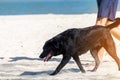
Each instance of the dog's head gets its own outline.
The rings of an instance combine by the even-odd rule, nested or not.
[[[52,56],[56,56],[62,54],[62,47],[63,49],[62,45],[63,45],[61,41],[59,40],[61,39],[51,38],[53,39],[48,40],[43,47],[43,51],[39,57],[42,58],[44,58],[44,61],[48,61]]]

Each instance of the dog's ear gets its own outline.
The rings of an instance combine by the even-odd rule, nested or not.
[[[64,43],[61,41],[59,41],[55,43],[54,46],[55,48],[60,50],[61,49],[63,48]]]
[[[57,36],[51,39],[51,41],[53,45],[56,49],[60,49],[61,44],[62,46],[61,39],[62,36],[61,35],[57,35]]]
[[[57,49],[61,48],[60,47],[60,43],[57,41],[54,42],[54,47]]]

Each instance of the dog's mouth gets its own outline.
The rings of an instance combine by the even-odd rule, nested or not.
[[[52,56],[50,52],[44,59],[44,62],[46,62],[50,59],[51,59]]]

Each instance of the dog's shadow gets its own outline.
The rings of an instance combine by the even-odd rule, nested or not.
[[[10,62],[14,62],[22,60],[26,60],[33,61],[34,60],[43,61],[43,59],[37,58],[24,57],[10,57],[9,63]],[[61,62],[61,58],[53,58],[48,61],[52,61]],[[74,63],[74,61],[69,61],[70,64]]]
[[[37,58],[25,57],[10,57],[9,63],[10,62],[14,62],[24,60],[34,61],[33,60],[43,61],[43,59]],[[53,58],[48,61],[53,61],[60,62],[61,60],[61,58]]]
[[[49,70],[47,71],[40,71],[38,72],[26,71],[20,74],[20,76],[29,76],[32,75],[30,76],[43,75],[50,75],[53,71],[54,70]],[[71,72],[72,74],[72,72],[77,73],[75,72],[80,72],[80,70],[75,68],[69,68],[71,69],[66,69],[60,70],[62,71],[57,74],[59,74]]]
[[[31,71],[24,71],[24,72],[19,75],[21,76],[28,76],[32,75],[30,76],[39,75],[48,75],[52,73],[54,71],[52,70],[49,70],[45,71],[37,71],[39,72]],[[29,60],[30,61],[35,60],[44,61],[42,59],[38,58],[22,57],[11,57],[9,61],[10,62],[14,62],[22,60]],[[64,69],[59,72],[59,74],[64,73],[65,73],[72,72],[70,73],[74,72],[77,73],[75,72],[80,72],[79,68],[70,68],[68,69]],[[50,59],[50,61],[52,61],[61,62],[61,58],[54,58]],[[70,63],[68,64],[72,64],[76,63],[72,60],[68,62]],[[81,64],[85,66],[89,64]],[[82,61],[84,61],[83,59]],[[90,62],[92,62],[91,60]],[[85,61],[86,61],[86,60],[85,59]]]
[[[24,57],[10,57],[10,61],[8,62],[13,62],[21,60],[31,60],[29,61],[36,60],[42,60],[40,58],[36,58]]]
[[[50,70],[48,71],[44,71],[38,72],[26,71],[19,75],[22,76],[27,76],[30,75],[28,76],[32,75],[30,76],[39,75],[48,75],[52,73],[54,71]]]

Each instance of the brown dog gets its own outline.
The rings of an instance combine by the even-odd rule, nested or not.
[[[90,50],[92,55],[95,60],[95,64],[96,64],[93,70],[91,71],[96,71],[100,63],[100,61],[98,55],[98,50],[102,47],[106,48],[105,49],[109,54],[116,62],[118,66],[119,71],[120,69],[120,60],[117,55],[115,45],[112,37],[109,31],[113,28],[118,26],[120,23],[120,18],[117,18],[115,22],[114,23],[109,25],[105,27],[101,26],[97,26],[97,25],[81,29],[75,29],[77,28],[67,30],[59,34],[46,42],[43,48],[43,52],[41,53],[40,58],[44,58],[44,61],[48,61],[52,56],[56,56],[62,54],[63,56],[63,58],[61,62],[56,69],[51,75],[55,75],[56,74],[68,63],[72,56],[73,58],[82,72],[84,73],[86,71],[83,68],[81,63],[79,59],[79,55],[81,55],[85,53],[89,50]]]

